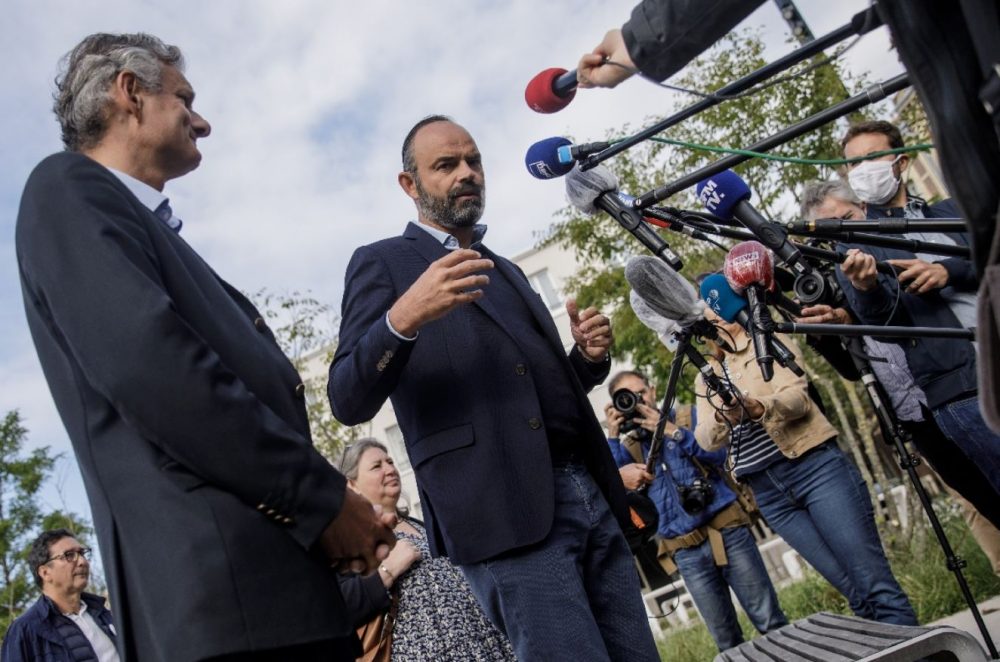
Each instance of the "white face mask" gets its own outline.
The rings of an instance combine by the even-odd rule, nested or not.
[[[849,184],[860,200],[869,204],[880,205],[890,201],[897,192],[900,185],[900,178],[893,173],[893,167],[902,155],[891,161],[878,160],[864,161],[848,173]]]

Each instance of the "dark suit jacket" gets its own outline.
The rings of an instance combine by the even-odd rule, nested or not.
[[[125,660],[181,661],[340,637],[351,632],[334,576],[318,552],[310,551],[322,530],[340,509],[345,482],[312,447],[298,376],[251,303],[225,282],[175,233],[143,206],[111,172],[82,154],[60,153],[45,159],[30,176],[22,198],[16,233],[17,253],[28,321],[46,378],[74,448],[89,496]]]
[[[445,247],[412,222],[403,235],[359,248],[348,265],[338,348],[330,369],[329,393],[334,415],[348,425],[371,420],[387,398],[391,399],[417,480],[432,554],[446,555],[457,564],[474,563],[544,539],[552,525],[554,503],[552,463],[540,409],[534,378],[518,342],[505,328],[502,311],[495,309],[488,294],[471,305],[462,306],[423,327],[414,343],[401,341],[389,331],[384,318],[389,308],[433,262],[446,254]],[[608,365],[595,366],[586,362],[575,348],[567,356],[549,312],[517,266],[483,247],[481,251],[524,298],[563,364],[587,418],[578,448],[620,521],[625,519],[624,491],[601,428],[586,398],[586,391],[607,377]],[[488,335],[473,334],[473,316],[487,315],[495,323]]]

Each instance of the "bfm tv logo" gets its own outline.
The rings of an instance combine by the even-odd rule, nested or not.
[[[547,179],[556,177],[556,174],[544,160],[539,160],[528,165],[529,170],[531,170],[542,176],[542,177]]]
[[[710,212],[715,213],[723,199],[726,197],[725,194],[718,191],[719,187],[715,180],[709,179],[705,184],[699,196],[699,200]]]

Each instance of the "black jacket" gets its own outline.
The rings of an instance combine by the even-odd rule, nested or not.
[[[220,279],[190,246],[137,200],[113,173],[82,154],[65,152],[48,157],[32,172],[23,193],[16,231],[16,246],[27,318],[44,373],[74,449],[89,498],[119,630],[119,647],[124,660],[180,662],[349,636],[356,642],[333,572],[313,545],[341,506],[346,480],[312,447],[299,376],[278,346],[259,313],[237,290]]]

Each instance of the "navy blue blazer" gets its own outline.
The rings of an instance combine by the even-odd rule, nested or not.
[[[433,262],[447,254],[444,246],[412,222],[402,235],[359,248],[348,264],[338,347],[331,366],[328,388],[333,414],[348,426],[370,420],[390,397],[415,472],[432,554],[445,555],[458,564],[474,563],[544,539],[552,525],[554,502],[552,463],[540,406],[534,378],[516,338],[505,328],[503,312],[494,308],[488,293],[473,304],[462,306],[421,328],[415,342],[403,342],[389,331],[384,317],[391,306]],[[567,355],[549,311],[517,266],[482,246],[480,250],[523,297],[564,366],[587,418],[579,440],[580,453],[620,522],[626,518],[623,486],[601,429],[585,392],[605,379],[610,365],[589,364],[575,348]],[[493,322],[490,334],[473,334],[475,316],[487,315]]]
[[[91,505],[124,660],[180,662],[341,637],[354,633],[332,571],[313,545],[341,506],[346,482],[312,446],[299,377],[256,310],[238,291],[220,279],[186,242],[143,206],[113,173],[84,155],[66,152],[47,157],[31,174],[23,194],[16,232],[16,246],[27,319],[49,387],[73,445]]]

